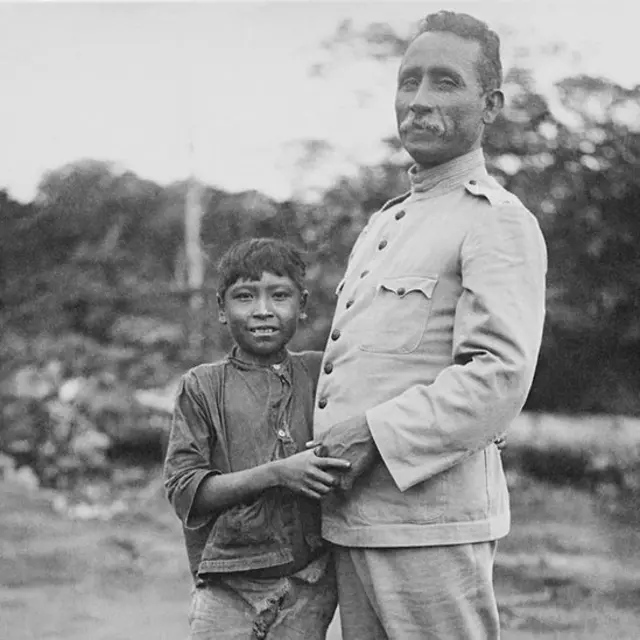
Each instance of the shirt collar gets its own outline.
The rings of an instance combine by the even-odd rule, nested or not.
[[[450,161],[432,168],[423,168],[416,164],[411,167],[408,173],[412,189],[412,193],[417,194],[440,195],[465,184],[471,176],[479,172],[485,172],[485,162],[482,148],[478,148]]]
[[[268,370],[282,375],[289,381],[291,374],[291,358],[289,352],[286,350],[284,359],[279,363],[275,365],[264,364],[251,361],[244,357],[237,346],[234,346],[228,356],[229,361],[240,370],[247,371],[264,371]]]

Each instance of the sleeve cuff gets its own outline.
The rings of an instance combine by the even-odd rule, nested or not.
[[[180,511],[184,527],[191,530],[200,528],[207,524],[214,518],[216,514],[212,513],[203,514],[198,517],[193,516],[193,507],[196,495],[203,482],[213,476],[220,475],[220,471],[210,470],[197,470],[194,473],[188,485],[180,499]]]
[[[386,417],[389,410],[384,403],[366,412],[366,420],[373,439],[383,461],[399,490],[402,492],[406,491],[412,485],[409,475],[406,471],[407,461],[399,458],[397,438],[394,437],[394,434]]]

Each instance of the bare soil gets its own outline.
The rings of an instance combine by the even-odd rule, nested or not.
[[[190,584],[178,523],[167,504],[157,481],[127,513],[104,519],[74,519],[53,509],[51,494],[0,481],[0,637],[4,640],[183,640],[187,636],[186,621]],[[598,639],[637,640],[640,636],[640,531],[637,506],[572,490],[519,480],[513,490],[514,525],[512,533],[500,545],[495,574],[505,640]],[[328,640],[339,640],[340,636],[336,620]]]

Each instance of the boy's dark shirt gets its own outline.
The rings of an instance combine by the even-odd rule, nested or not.
[[[320,513],[319,504],[280,487],[268,489],[255,499],[197,520],[191,514],[194,498],[201,483],[212,474],[243,470],[305,450],[305,443],[312,438],[313,403],[321,356],[319,352],[289,353],[279,367],[251,363],[240,360],[235,349],[227,357],[216,363],[197,366],[182,377],[176,400],[165,466],[165,484],[168,496],[182,522],[192,575],[202,578],[208,574],[246,572],[262,577],[290,575],[306,565],[324,549],[320,534]]]

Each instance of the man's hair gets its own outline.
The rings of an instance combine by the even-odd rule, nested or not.
[[[438,32],[451,33],[465,39],[478,41],[481,48],[481,55],[477,65],[478,78],[484,92],[499,89],[502,83],[502,66],[500,56],[500,39],[496,32],[490,29],[486,23],[467,14],[443,10],[426,16],[420,23],[416,37],[427,32]]]
[[[261,279],[263,272],[269,272],[282,277],[289,277],[301,292],[304,288],[304,280],[306,273],[306,266],[300,251],[293,244],[274,238],[254,238],[234,243],[223,255],[220,259],[218,265],[219,282],[218,291],[219,296],[223,298],[228,288],[240,280],[256,281]]]

